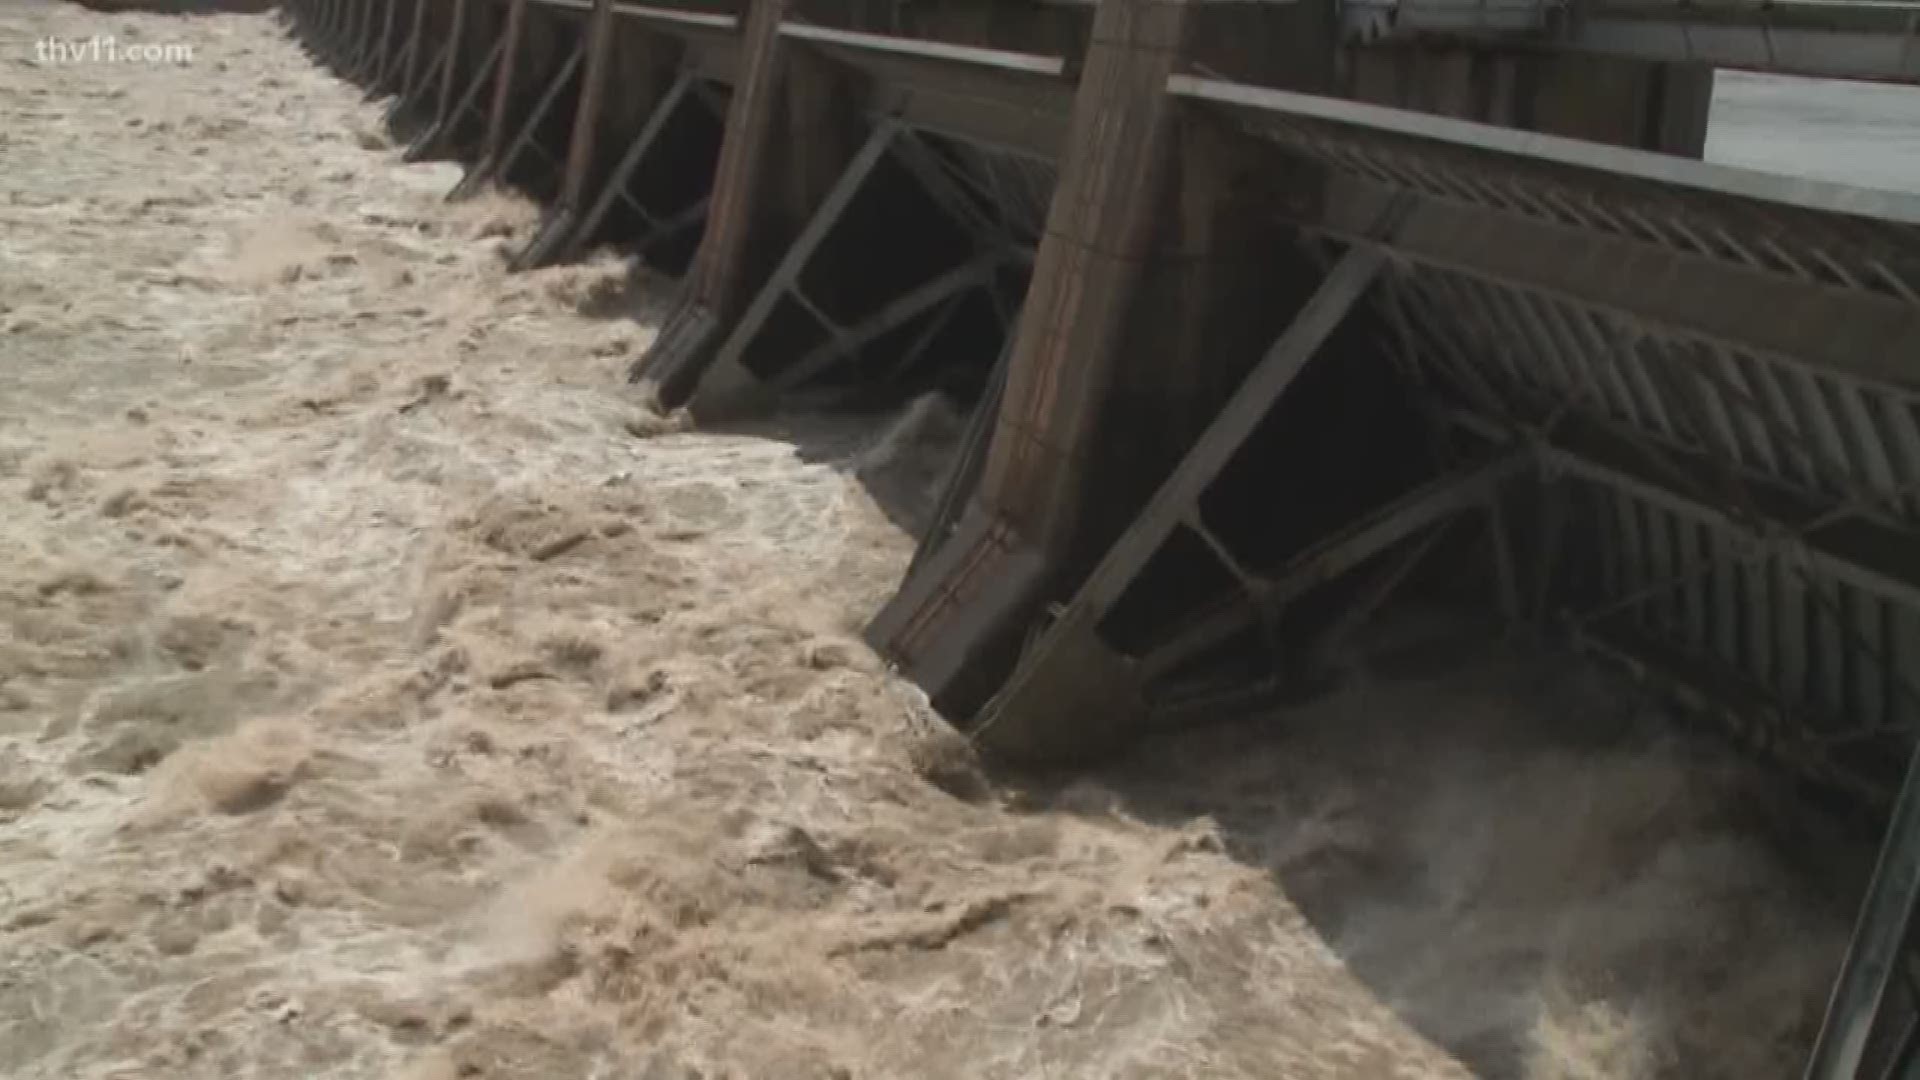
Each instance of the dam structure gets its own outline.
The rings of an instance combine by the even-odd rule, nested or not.
[[[1388,606],[1414,599],[1462,604],[1622,671],[1809,787],[1868,811],[1885,843],[1806,1075],[1817,1080],[1920,1075],[1920,961],[1911,948],[1920,874],[1920,347],[1920,197],[1754,173],[1701,161],[1716,69],[1920,84],[1920,5],[1884,0],[1299,0],[1285,3],[1154,0],[717,0],[666,5],[592,0],[291,0],[289,19],[322,59],[391,103],[410,156],[466,163],[456,199],[504,183],[540,199],[547,217],[514,265],[545,266],[611,244],[680,279],[674,311],[630,375],[664,407],[717,421],[783,406],[864,407],[937,390],[968,404],[972,417],[906,579],[867,629],[869,641],[987,751],[1020,762],[1089,760],[1143,733],[1251,711],[1316,684],[1339,649]]]

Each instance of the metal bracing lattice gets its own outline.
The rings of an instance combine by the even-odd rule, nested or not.
[[[386,14],[380,36],[373,50],[371,65],[365,73],[369,101],[390,92],[394,87],[394,81],[402,72],[416,46],[415,37],[405,29],[413,23],[409,5],[396,0],[386,4]]]
[[[706,218],[709,200],[704,194],[679,207],[665,208],[647,205],[631,188],[631,181],[659,144],[664,131],[686,110],[697,110],[720,122],[725,120],[726,90],[703,79],[692,69],[682,69],[611,169],[598,194],[590,201],[577,223],[558,241],[559,249],[552,257],[566,260],[596,240],[615,205],[621,205],[641,222],[642,231],[625,245],[635,254],[644,254],[660,242],[698,227]]]
[[[586,35],[576,33],[561,63],[551,71],[538,96],[503,147],[483,146],[483,157],[474,163],[449,197],[455,199],[466,197],[496,178],[511,177],[522,155],[531,150],[540,161],[549,175],[557,176],[565,165],[565,148],[550,146],[541,135],[547,119],[568,89],[574,85],[586,57],[588,42]],[[500,79],[509,79],[514,68],[503,55],[500,59]],[[495,52],[517,44],[511,35],[504,35],[495,42]],[[511,104],[513,88],[509,85],[499,89],[506,103]],[[486,155],[498,152],[498,159]]]
[[[1028,261],[1043,224],[1053,176],[1050,169],[1013,153],[923,133],[909,125],[883,115],[716,354],[714,377],[702,386],[711,401],[743,393],[749,380],[774,393],[790,393],[894,331],[925,318],[925,327],[893,367],[896,372],[911,369],[967,297],[985,289],[1006,322],[1007,305],[995,282],[1001,269]],[[903,291],[848,325],[834,318],[804,290],[809,266],[883,160],[896,162],[969,239],[971,253],[946,270]],[[759,376],[748,373],[743,358],[783,304],[803,314],[821,333],[821,341],[775,371]]]
[[[1033,248],[1044,230],[1047,212],[1058,173],[1052,162],[950,136],[920,131],[908,151],[907,165],[952,216],[974,232],[1013,246]]]
[[[473,69],[467,73],[467,82],[456,96],[456,83],[460,75],[459,54],[465,43],[470,0],[454,0],[447,32],[416,90],[416,95],[433,94],[435,103],[427,125],[407,148],[404,157],[409,162],[422,160],[440,150],[454,130],[469,122],[485,125],[487,116],[479,104],[479,96],[490,80],[504,53],[505,37],[496,37]],[[405,95],[395,106],[395,112],[409,107],[413,100]]]
[[[347,66],[347,78],[357,82],[368,83],[377,81],[386,62],[387,44],[391,39],[399,7],[397,3],[368,0],[366,14],[356,32]]]
[[[386,120],[390,123],[417,106],[426,87],[434,84],[440,65],[444,63],[447,49],[446,43],[430,44],[427,37],[428,0],[412,0],[413,8],[405,44],[394,65],[393,88],[395,96],[386,113]]]
[[[1680,161],[1461,124],[1409,128],[1395,111],[1288,95],[1194,86],[1193,98],[1224,105],[1232,122],[1284,149],[1307,180],[1280,211],[1309,234],[1347,241],[1385,212],[1396,220],[1378,239],[1397,264],[1374,302],[1403,366],[1494,442],[1534,442],[1550,469],[1592,489],[1585,534],[1563,554],[1588,557],[1609,598],[1645,593],[1609,609],[1612,625],[1719,672],[1720,696],[1769,713],[1763,741],[1812,773],[1883,803],[1891,800],[1910,735],[1920,724],[1920,259],[1920,201],[1758,177]],[[1578,596],[1550,602],[1583,630]],[[1892,221],[1859,216],[1866,206],[1891,213]]]
[[[1409,357],[1492,437],[1517,439],[1541,432],[1552,469],[1578,477],[1611,505],[1590,515],[1588,545],[1606,571],[1607,595],[1635,600],[1604,606],[1662,644],[1740,675],[1774,718],[1761,741],[1826,780],[1885,803],[1899,780],[1897,768],[1849,767],[1821,749],[1854,742],[1886,747],[1885,737],[1920,728],[1920,575],[1910,557],[1920,552],[1916,402],[1907,392],[1639,327],[1617,315],[1450,271],[1409,266],[1388,285],[1390,317],[1407,322]],[[1576,442],[1549,432],[1556,422],[1579,435]],[[1892,761],[1904,759],[1904,746],[1894,743]]]
[[[1914,1067],[1915,995],[1898,992],[1920,885],[1920,807],[1911,768],[1920,734],[1920,199],[1777,178],[1318,99],[1177,79],[1174,89],[1281,151],[1289,165],[1278,212],[1310,237],[1374,245],[1394,262],[1369,300],[1377,335],[1457,455],[1523,454],[1539,524],[1524,554],[1495,526],[1499,578],[1520,609],[1548,615],[1583,649],[1615,661],[1808,777],[1895,811],[1880,866],[1809,1075],[1820,1080],[1901,1074]]]

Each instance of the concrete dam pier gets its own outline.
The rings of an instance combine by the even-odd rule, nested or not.
[[[547,218],[514,265],[545,266],[611,243],[681,278],[675,312],[630,374],[665,407],[719,420],[786,405],[869,406],[939,389],[973,414],[908,577],[868,629],[869,641],[990,752],[1027,763],[1085,760],[1147,731],[1255,709],[1315,684],[1344,643],[1385,607],[1413,598],[1463,604],[1624,671],[1801,781],[1886,821],[1885,846],[1807,1076],[1920,1076],[1920,986],[1910,945],[1920,885],[1920,798],[1911,775],[1920,721],[1920,197],[1720,168],[1701,161],[1716,67],[1920,83],[1920,16],[1904,5],[1392,0],[1353,2],[749,0],[654,5],[596,0],[293,0],[289,16],[324,60],[392,103],[411,155],[466,162],[457,198],[503,183],[539,198]]]

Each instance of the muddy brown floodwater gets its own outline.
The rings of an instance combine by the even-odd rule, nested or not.
[[[0,0],[0,1075],[16,1078],[1286,1077],[1789,1077],[1810,1033],[1846,928],[1845,906],[1775,856],[1756,820],[1769,788],[1712,749],[1666,735],[1606,686],[1491,657],[1373,681],[1259,729],[1215,729],[1067,784],[987,782],[856,636],[902,571],[912,543],[869,496],[887,478],[923,486],[954,423],[941,403],[923,401],[892,426],[804,419],[744,432],[677,431],[622,395],[620,369],[650,338],[660,288],[614,260],[509,277],[500,255],[535,223],[532,208],[501,195],[449,208],[452,166],[402,164],[357,91],[315,68],[269,14],[169,17]],[[33,41],[94,36],[193,46],[190,64],[39,63]]]

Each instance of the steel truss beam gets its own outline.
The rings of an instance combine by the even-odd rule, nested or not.
[[[1376,613],[1433,548],[1457,517],[1442,518],[1416,537],[1347,603],[1342,612],[1298,651],[1303,660],[1294,667],[1311,673],[1326,666],[1344,641]],[[1197,679],[1190,685],[1152,687],[1149,723],[1158,728],[1175,728],[1197,720],[1218,720],[1245,710],[1271,704],[1275,696],[1286,693],[1288,676],[1279,672],[1250,682],[1239,676],[1226,681]],[[1491,502],[1488,509],[1497,508],[1499,502]]]
[[[883,118],[842,174],[721,347],[693,399],[694,409],[717,411],[746,406],[769,395],[789,393],[866,346],[919,317],[978,288],[988,287],[998,267],[1029,256],[999,228],[976,213],[969,213],[951,178],[941,174],[908,128]],[[809,263],[863,188],[875,167],[890,154],[920,180],[934,201],[974,238],[979,250],[957,266],[893,298],[853,326],[841,326],[819,308],[800,288],[800,280]],[[743,356],[783,299],[791,299],[825,331],[828,339],[765,380],[746,370]]]
[[[1532,464],[1550,483],[1562,477],[1583,481],[1634,503],[1650,506],[1724,539],[1713,557],[1655,569],[1655,578],[1586,611],[1557,613],[1577,646],[1619,661],[1638,676],[1656,682],[1696,710],[1718,717],[1756,748],[1778,753],[1815,777],[1876,803],[1889,796],[1886,777],[1869,775],[1834,755],[1835,748],[1897,728],[1869,722],[1849,727],[1793,696],[1769,686],[1698,640],[1681,647],[1621,624],[1629,608],[1716,574],[1726,579],[1752,568],[1784,568],[1816,610],[1825,611],[1846,641],[1843,647],[1875,665],[1888,701],[1904,701],[1907,711],[1920,713],[1920,672],[1906,671],[1899,659],[1851,631],[1830,591],[1837,582],[1905,610],[1920,611],[1920,583],[1912,575],[1911,551],[1920,550],[1920,537],[1864,515],[1865,507],[1824,508],[1783,486],[1744,478],[1742,497],[1731,505],[1710,486],[1725,477],[1703,454],[1648,445],[1645,440],[1583,418],[1569,417],[1548,436],[1523,433],[1512,424],[1456,409],[1443,412],[1444,418],[1491,442],[1528,448]]]
[[[989,705],[977,737],[999,749],[1034,758],[1071,755],[1092,725],[1122,728],[1138,722],[1142,703],[1138,669],[1100,643],[1096,627],[1176,529],[1198,519],[1198,499],[1384,269],[1386,256],[1377,247],[1356,246],[1343,256],[1136,518],[1110,548],[1068,604],[1023,659],[996,700]],[[1101,706],[1069,721],[1059,716],[1054,694],[1061,686],[1096,687],[1105,697]]]
[[[1525,453],[1505,452],[1479,465],[1448,473],[1374,510],[1352,524],[1323,537],[1270,575],[1229,564],[1242,586],[1239,594],[1190,620],[1139,658],[1141,675],[1146,681],[1157,679],[1236,634],[1253,620],[1270,625],[1280,610],[1319,585],[1341,577],[1408,538],[1431,529],[1467,509],[1492,506],[1503,484],[1523,474],[1532,463]],[[1201,535],[1218,554],[1225,548],[1198,520],[1197,505],[1187,525]]]
[[[969,170],[945,155],[935,152],[919,136],[901,140],[895,149],[895,157],[921,184],[926,193],[952,218],[970,233],[1005,247],[1021,247],[1000,192],[988,188],[992,181],[990,176],[984,180],[974,177]],[[950,136],[975,150],[989,154],[1003,151]]]
[[[1802,564],[1825,579],[1846,584],[1882,600],[1920,611],[1920,579],[1913,574],[1913,555],[1920,550],[1920,535],[1873,515],[1871,506],[1832,507],[1779,484],[1747,475],[1739,478],[1743,502],[1729,504],[1714,494],[1726,475],[1704,454],[1672,447],[1652,447],[1644,438],[1617,431],[1613,426],[1581,417],[1566,417],[1550,440],[1536,442],[1536,453],[1547,473],[1585,478],[1741,539],[1747,550]],[[1493,440],[1513,438],[1511,424],[1466,410],[1449,410],[1447,418]]]
[[[1593,421],[1570,423],[1539,446],[1542,468],[1591,483],[1622,509],[1640,503],[1713,539],[1696,565],[1680,554],[1687,541],[1662,549],[1652,540],[1634,591],[1568,621],[1580,648],[1612,658],[1758,745],[1795,761],[1802,771],[1878,803],[1893,787],[1886,773],[1834,751],[1862,740],[1909,736],[1920,698],[1920,671],[1895,644],[1899,616],[1920,613],[1920,534],[1895,518],[1914,488],[1891,473],[1882,450],[1846,444],[1813,402],[1794,402],[1802,430],[1779,430],[1785,400],[1754,410],[1744,423],[1774,429],[1757,442],[1768,461],[1798,451],[1804,467],[1841,491],[1839,497],[1815,498],[1738,465],[1731,402],[1747,395],[1742,385],[1703,394],[1686,380],[1712,377],[1665,357],[1635,358],[1627,351],[1635,377],[1652,380],[1649,427],[1684,429],[1709,449],[1705,453],[1673,447],[1670,440]],[[1763,244],[1796,275],[1776,274],[1599,234],[1543,224],[1524,215],[1420,196],[1408,219],[1417,233],[1393,245],[1413,261],[1612,313],[1681,336],[1910,388],[1916,382],[1913,293],[1889,274],[1885,295],[1803,281],[1796,258],[1762,236],[1725,242]],[[1807,1075],[1812,1080],[1920,1077],[1920,1025],[1911,938],[1920,877],[1920,753],[1916,750],[1897,798],[1879,864]],[[1780,675],[1767,626],[1757,646],[1747,631],[1720,626],[1717,641],[1702,637],[1704,601],[1688,596],[1687,630],[1638,630],[1625,609],[1660,591],[1682,589],[1704,574],[1748,597],[1750,612],[1723,597],[1720,618],[1781,620],[1781,651],[1799,649]],[[1846,689],[1885,703],[1848,723],[1807,704],[1807,653]],[[1343,176],[1325,204],[1295,218],[1309,225],[1339,219],[1341,199],[1377,198],[1380,185]],[[1784,629],[1807,615],[1827,624],[1819,645],[1804,628]],[[1631,556],[1603,540],[1601,555],[1616,564]],[[1871,429],[1862,405],[1843,422]],[[1465,366],[1455,362],[1445,377],[1457,382]],[[1512,360],[1551,363],[1548,355]],[[1907,985],[1893,993],[1896,972]]]
[[[769,378],[768,385],[777,392],[789,392],[877,340],[940,305],[988,283],[994,270],[1013,256],[1005,249],[988,249],[956,267],[894,298],[853,327],[841,327],[805,299],[796,280],[788,291],[826,328],[830,338]]]

